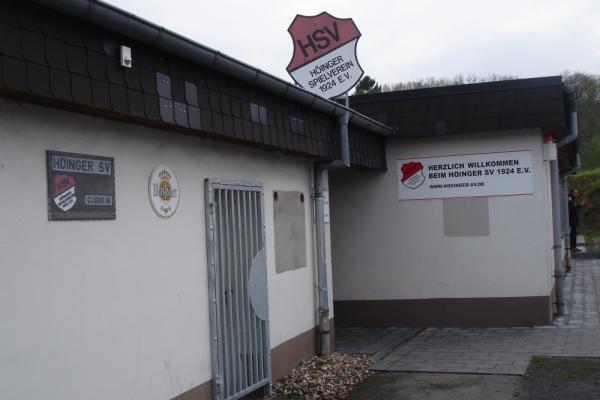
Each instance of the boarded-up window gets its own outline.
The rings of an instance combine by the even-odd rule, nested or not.
[[[444,199],[443,207],[444,223],[444,232],[446,236],[455,237],[478,236],[487,236],[490,234],[489,219],[489,211],[488,198],[472,198],[466,198]]]
[[[273,195],[274,228],[275,242],[275,252],[276,272],[279,273],[296,269],[306,267],[306,235],[305,212],[305,201],[303,192],[293,191],[275,191]]]

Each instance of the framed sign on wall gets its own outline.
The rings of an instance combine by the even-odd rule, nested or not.
[[[114,158],[47,150],[48,220],[110,220],[116,218],[115,190]]]

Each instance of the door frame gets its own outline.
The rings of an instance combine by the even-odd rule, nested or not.
[[[270,333],[270,324],[268,319],[264,320],[265,326],[264,339],[266,367],[266,378],[226,398],[224,388],[224,355],[219,353],[219,341],[223,334],[220,330],[219,315],[219,302],[217,294],[217,270],[219,249],[216,248],[217,242],[215,237],[216,227],[216,215],[215,190],[220,189],[258,192],[260,196],[260,225],[263,249],[266,254],[266,236],[264,192],[262,183],[233,180],[207,179],[205,182],[205,208],[206,242],[208,281],[208,294],[209,306],[211,362],[213,385],[213,399],[218,400],[233,400],[244,396],[267,385],[267,394],[271,394],[272,377],[271,364]]]

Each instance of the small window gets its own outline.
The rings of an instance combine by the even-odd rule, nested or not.
[[[291,129],[293,133],[302,134],[304,134],[304,123],[303,119],[291,116]]]
[[[268,109],[264,106],[260,106],[259,104],[259,115],[260,123],[264,125],[268,125],[267,110]]]
[[[258,104],[251,101],[250,106],[250,116],[252,121],[263,125],[268,125],[267,107]]]

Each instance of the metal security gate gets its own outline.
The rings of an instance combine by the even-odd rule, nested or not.
[[[213,397],[218,400],[237,399],[265,385],[270,389],[271,379],[268,315],[267,274],[266,265],[262,185],[252,183],[206,180],[205,184],[208,267],[213,381]]]

